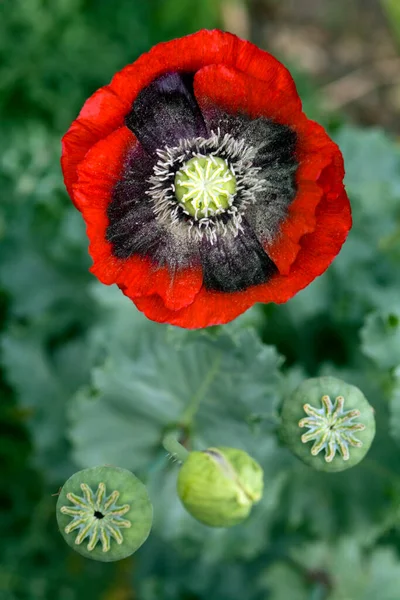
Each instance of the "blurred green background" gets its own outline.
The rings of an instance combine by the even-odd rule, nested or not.
[[[400,105],[400,17],[398,0],[253,0],[246,2],[207,0],[4,0],[0,1],[0,342],[0,600],[400,600],[400,325]],[[326,274],[284,306],[256,307],[218,334],[188,333],[147,322],[118,291],[100,286],[90,274],[84,225],[66,195],[59,166],[60,139],[88,96],[126,64],[158,42],[190,33],[203,27],[230,30],[273,52],[292,68],[307,113],[327,126],[344,152],[355,225],[340,256]],[[208,361],[223,359],[190,427],[191,446],[223,444],[244,446],[262,463],[266,474],[266,495],[247,523],[228,531],[210,531],[182,513],[174,489],[177,466],[168,464],[161,446],[162,432],[176,421],[207,373]],[[109,462],[133,469],[147,483],[155,506],[155,527],[149,541],[134,557],[117,564],[101,564],[83,559],[68,548],[57,531],[54,514],[57,491],[69,475],[82,467]],[[282,396],[307,375],[331,373],[360,386],[377,410],[378,436],[370,455],[354,470],[329,477],[302,466],[278,443],[273,426]],[[198,365],[198,380],[189,378],[189,360]],[[231,373],[240,373],[233,387]]]

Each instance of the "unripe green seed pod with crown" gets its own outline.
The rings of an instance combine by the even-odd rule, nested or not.
[[[304,462],[315,469],[330,472],[338,472],[352,467],[359,463],[367,453],[375,436],[375,423],[374,410],[358,388],[334,377],[319,377],[303,381],[297,389],[285,399],[282,406],[280,436],[289,449]]]
[[[238,449],[222,447],[218,448],[210,448],[204,451],[195,451],[191,452],[180,469],[178,480],[178,494],[187,511],[199,521],[206,525],[214,527],[229,527],[237,524],[247,518],[254,503],[260,500],[263,490],[263,471],[259,464],[245,452]]]
[[[128,470],[110,466],[100,466],[82,470],[72,475],[64,485],[59,495],[56,509],[58,526],[66,542],[75,550],[87,558],[107,562],[123,559],[135,552],[146,540],[151,530],[153,511],[146,489],[139,479]]]

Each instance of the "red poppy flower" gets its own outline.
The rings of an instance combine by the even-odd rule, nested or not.
[[[325,271],[341,247],[351,226],[350,206],[342,183],[344,172],[341,153],[320,125],[306,119],[293,80],[287,69],[271,55],[227,32],[202,31],[180,39],[160,44],[115,75],[110,84],[100,89],[89,99],[63,139],[62,166],[67,189],[86,222],[93,265],[91,271],[105,284],[116,283],[150,319],[191,328],[227,323],[257,302],[285,302]]]

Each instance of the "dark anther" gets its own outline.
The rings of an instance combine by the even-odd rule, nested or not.
[[[104,516],[100,511],[96,511],[95,510],[94,515],[97,519],[103,519],[104,517]]]

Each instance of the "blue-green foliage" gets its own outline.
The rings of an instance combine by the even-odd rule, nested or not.
[[[5,18],[0,20],[0,109],[4,126],[0,141],[0,204],[1,424],[2,428],[0,502],[3,507],[0,582],[0,597],[9,600],[63,600],[135,598],[142,600],[396,600],[400,586],[400,273],[400,151],[398,145],[379,129],[363,130],[343,124],[334,134],[345,155],[347,188],[353,205],[354,227],[343,250],[328,272],[284,306],[255,307],[229,326],[193,333],[147,321],[117,289],[103,287],[90,276],[84,225],[65,194],[59,167],[59,138],[90,93],[153,43],[206,26],[218,26],[218,3],[213,0],[197,3],[171,0],[127,1],[14,0],[5,3]],[[57,489],[76,469],[102,463],[113,463],[134,470],[147,484],[155,509],[154,530],[145,546],[122,566],[96,564],[70,552],[56,530],[54,511]],[[368,457],[355,469],[336,475],[314,472],[297,461],[280,445],[275,431],[280,401],[305,376],[331,373],[359,386],[375,408],[378,427],[376,440]],[[247,522],[230,530],[210,530],[196,522],[182,510],[174,490],[178,466],[167,459],[161,444],[163,432],[179,426],[193,449],[215,444],[241,447],[252,453],[265,469],[265,495]]]

